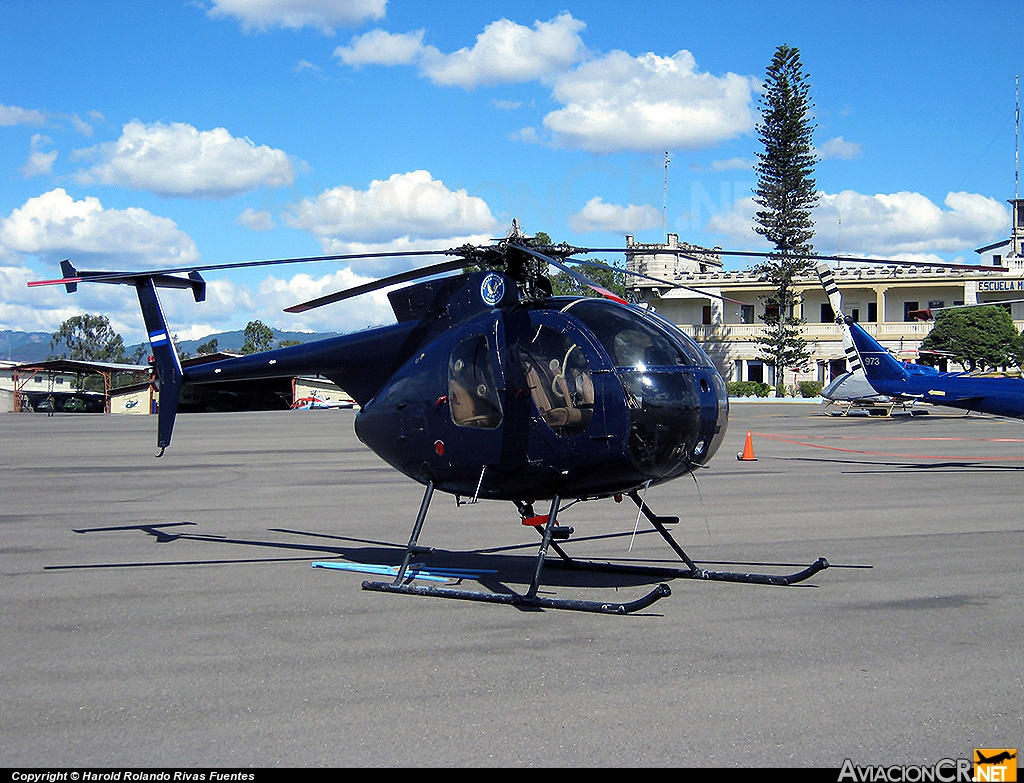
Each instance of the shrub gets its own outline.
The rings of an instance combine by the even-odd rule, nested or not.
[[[799,384],[799,390],[802,397],[807,398],[818,397],[824,385],[821,381],[801,381]]]
[[[738,381],[727,383],[727,389],[730,397],[748,397],[752,396],[761,397],[767,397],[771,388],[768,384],[755,381]]]

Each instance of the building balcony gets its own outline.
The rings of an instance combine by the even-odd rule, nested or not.
[[[764,324],[724,324],[702,325],[680,324],[679,329],[699,342],[754,342],[765,330]],[[933,322],[904,322],[858,323],[868,333],[880,341],[901,340],[923,340],[933,327]],[[840,341],[841,337],[838,325],[831,323],[806,323],[800,329],[803,338],[808,341],[833,340]],[[1019,331],[1024,328],[1024,321],[1015,321],[1015,326]]]

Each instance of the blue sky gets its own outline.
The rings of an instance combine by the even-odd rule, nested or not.
[[[3,0],[0,20],[0,328],[50,332],[73,313],[104,312],[129,342],[142,338],[141,320],[129,289],[92,285],[69,297],[61,288],[27,289],[27,280],[55,277],[60,258],[72,258],[80,268],[146,268],[367,250],[442,248],[503,235],[514,216],[525,228],[579,245],[619,246],[627,232],[644,241],[660,241],[664,223],[684,241],[733,249],[760,249],[751,221],[759,89],[773,53],[783,43],[799,48],[815,105],[818,205],[815,247],[822,252],[974,261],[973,249],[1007,236],[1014,185],[1014,77],[1024,71],[1024,5],[1019,2],[679,2],[405,2],[401,0],[155,0],[151,2]],[[184,292],[167,292],[164,301],[173,330],[185,339],[242,326],[253,317],[285,329],[346,330],[390,320],[385,298],[375,295],[294,316],[280,313],[290,304],[394,271],[408,261],[210,274],[209,301],[196,306]],[[667,212],[663,212],[664,153],[670,154]]]

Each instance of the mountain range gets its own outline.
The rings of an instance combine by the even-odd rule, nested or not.
[[[43,332],[26,332],[11,330],[0,330],[0,360],[20,362],[36,362],[46,360],[51,352],[51,334]],[[244,342],[243,329],[209,335],[201,339],[177,341],[179,353],[196,356],[198,346],[217,339],[217,350],[231,352],[240,352]],[[281,342],[294,340],[303,343],[335,336],[338,333],[312,333],[296,332],[273,329],[275,343],[274,348]],[[126,354],[132,355],[138,344],[126,346]]]

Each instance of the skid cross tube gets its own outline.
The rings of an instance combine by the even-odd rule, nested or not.
[[[406,572],[413,557],[417,554],[432,551],[418,546],[418,539],[434,490],[433,482],[428,482],[401,567],[394,582],[363,581],[362,588],[367,590],[511,605],[528,609],[558,609],[610,614],[626,614],[641,610],[672,593],[667,584],[660,584],[646,595],[631,602],[606,602],[540,597],[538,593],[547,551],[550,545],[564,560],[565,554],[552,540],[561,498],[557,495],[553,498],[537,556],[533,578],[526,594],[510,593],[493,593],[453,588],[414,585],[405,581]]]
[[[714,571],[697,567],[668,531],[664,524],[676,522],[679,518],[659,516],[655,514],[634,489],[628,494],[641,512],[686,565],[685,569],[679,568],[608,563],[576,560],[570,556],[554,541],[549,544],[562,559],[552,564],[583,570],[591,570],[614,573],[632,573],[664,578],[682,578],[781,586],[788,586],[802,582],[831,565],[823,556],[802,570],[791,574],[781,575],[741,572]]]

